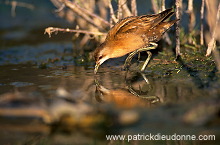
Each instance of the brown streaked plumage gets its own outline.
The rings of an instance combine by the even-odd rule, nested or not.
[[[147,51],[151,49],[155,49],[157,45],[155,42],[158,42],[161,38],[164,33],[178,20],[168,21],[170,22],[165,22],[166,19],[173,15],[172,7],[158,14],[135,16],[128,17],[121,20],[112,27],[108,33],[106,38],[104,42],[95,50],[94,55],[96,62],[94,73],[97,73],[98,67],[105,61],[110,58],[115,58],[123,56],[129,53],[134,52],[129,58],[125,63],[129,60],[138,52],[143,51]],[[155,46],[153,48],[149,48],[151,44]],[[146,59],[146,65],[148,63]],[[149,60],[151,58],[148,58],[148,62]],[[143,70],[146,66],[141,70],[143,71]]]
[[[96,100],[100,102],[111,103],[115,104],[117,107],[124,108],[141,107],[149,107],[153,104],[155,103],[159,103],[160,101],[158,97],[154,96],[137,96],[131,93],[126,90],[122,89],[110,90],[100,85],[98,86],[96,86]]]

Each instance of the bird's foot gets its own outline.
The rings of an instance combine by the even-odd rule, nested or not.
[[[125,61],[123,68],[123,70],[127,71],[127,69],[128,71],[131,64],[130,62]]]
[[[145,62],[143,61],[139,61],[137,67],[136,65],[136,70],[137,70],[142,73],[143,71],[144,73],[144,69],[142,69],[144,65]]]

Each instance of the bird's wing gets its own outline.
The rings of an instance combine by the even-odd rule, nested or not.
[[[147,37],[148,41],[151,42],[155,42],[159,41],[164,33],[175,23],[180,19],[176,19],[178,20],[175,20],[167,22],[161,22],[156,26],[152,29],[147,32],[147,33],[141,36],[146,37]]]
[[[131,21],[137,18],[136,16],[130,16],[132,17],[127,17],[123,19],[122,19],[118,22],[110,29],[106,38],[106,39],[110,39],[114,37],[112,36],[115,36],[118,31],[125,25]]]
[[[170,8],[158,14],[149,15],[145,15],[137,17],[129,21],[128,21],[121,26],[120,27],[115,34],[125,33],[129,33],[136,32],[138,30],[147,32],[149,30],[156,26],[161,22],[162,22],[166,19],[170,17],[175,12],[172,12],[172,8]]]
[[[162,35],[178,20],[176,20],[169,22],[163,22],[171,16],[173,15],[172,8],[170,9],[168,9],[158,14],[150,15],[146,15],[140,16],[133,20],[128,22],[119,29],[115,35],[114,38],[116,40],[124,39],[125,33],[127,38],[136,35],[136,37],[141,37],[145,43],[145,45],[149,43],[147,42],[156,42],[160,40]]]

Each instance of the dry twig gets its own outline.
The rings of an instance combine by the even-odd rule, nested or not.
[[[103,27],[100,27],[100,25],[95,23],[95,21],[87,14],[89,13],[87,13],[82,9],[84,8],[79,8],[76,4],[68,0],[59,0],[62,2],[74,12],[76,13],[85,20],[89,23],[91,24],[100,30],[103,30]],[[96,14],[89,14],[94,16]]]
[[[78,8],[83,12],[90,16],[98,19],[102,22],[109,26],[110,24],[110,23],[101,17],[97,15],[94,13],[92,13],[86,9],[81,7],[76,3],[72,2],[72,4],[76,6]]]
[[[49,27],[47,29],[46,27],[44,34],[48,33],[46,34],[50,35],[48,36],[51,37],[51,34],[54,33],[58,33],[59,31],[62,32],[69,32],[80,33],[92,35],[106,35],[106,33],[98,32],[94,32],[83,30],[77,30],[79,29],[75,30],[67,28],[65,29],[61,28]]]
[[[12,6],[11,10],[11,14],[14,18],[16,15],[16,11],[15,13],[16,9],[17,6],[22,7],[33,10],[35,7],[31,4],[23,2],[11,1],[7,1],[9,0],[5,1],[6,6],[7,5],[11,5]]]

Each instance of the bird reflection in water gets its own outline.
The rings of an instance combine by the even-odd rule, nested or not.
[[[139,90],[134,89],[132,85],[132,79],[127,79],[126,77],[126,88],[112,89],[108,89],[103,86],[100,84],[99,83],[97,79],[95,79],[96,89],[95,93],[95,97],[98,102],[111,103],[115,104],[117,107],[124,108],[143,107],[150,107],[160,102],[160,101],[159,97],[155,96],[148,95],[148,91],[149,93],[152,89],[152,88],[148,80],[145,75],[141,73],[141,76],[144,80],[144,85],[147,85],[149,89],[146,91],[142,91],[140,86],[139,85]],[[145,87],[147,86],[142,86]]]

